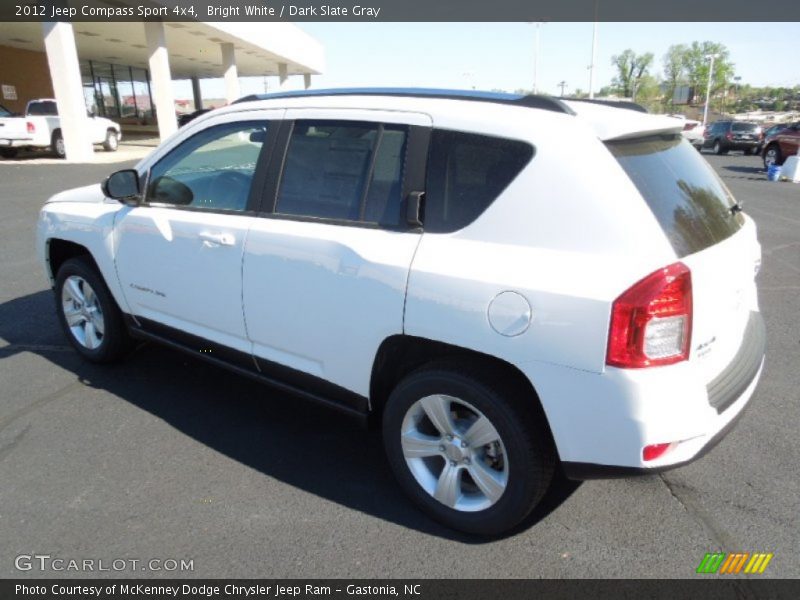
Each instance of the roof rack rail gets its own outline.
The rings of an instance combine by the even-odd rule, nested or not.
[[[649,113],[647,108],[635,102],[626,100],[608,100],[593,98],[595,99],[583,98],[570,98],[572,97],[563,99],[573,102],[581,102],[607,106],[624,109],[632,110],[644,113]]]
[[[287,98],[318,97],[325,96],[383,96],[420,97],[440,99],[449,99],[496,103],[501,104],[546,110],[572,115],[576,114],[570,107],[559,99],[545,95],[527,95],[498,92],[488,92],[469,90],[458,90],[423,88],[340,88],[338,89],[326,89],[282,92],[263,94],[252,94],[236,100],[232,104],[254,101]]]

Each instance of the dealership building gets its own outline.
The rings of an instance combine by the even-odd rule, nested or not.
[[[68,161],[90,161],[94,149],[86,136],[88,111],[119,121],[125,131],[157,131],[162,139],[177,130],[176,109],[190,110],[204,107],[199,80],[206,78],[225,78],[225,101],[231,102],[241,96],[239,78],[248,76],[275,77],[278,89],[286,87],[311,86],[311,76],[324,70],[324,50],[319,42],[290,23],[202,22],[159,22],[102,22],[0,23],[0,104],[14,112],[22,113],[28,100],[53,97],[57,100]],[[173,79],[191,80],[192,100],[176,104]]]

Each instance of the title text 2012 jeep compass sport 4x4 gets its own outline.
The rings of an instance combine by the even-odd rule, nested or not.
[[[55,291],[59,317],[73,346],[87,359],[103,363],[121,357],[134,338],[161,341],[351,413],[380,415],[388,459],[404,491],[433,517],[455,528],[489,535],[510,529],[526,517],[544,494],[557,467],[576,479],[667,469],[699,457],[729,430],[752,395],[762,368],[765,337],[754,280],[761,258],[755,227],[701,156],[682,138],[680,121],[620,109],[544,97],[417,90],[342,90],[274,95],[235,104],[200,117],[176,133],[133,170],[115,172],[105,183],[57,194],[44,205],[38,227],[38,249]]]

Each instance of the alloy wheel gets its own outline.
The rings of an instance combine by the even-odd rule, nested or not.
[[[479,410],[465,401],[448,395],[437,394],[424,397],[413,404],[405,414],[401,431],[401,446],[407,466],[419,485],[431,496],[446,506],[458,511],[471,512],[484,510],[495,504],[503,494],[508,484],[509,468],[506,451],[499,433],[489,419]]]
[[[80,345],[89,350],[95,350],[102,344],[105,331],[105,321],[99,300],[94,290],[85,279],[77,275],[72,275],[64,281],[61,297],[64,317],[71,334]]]

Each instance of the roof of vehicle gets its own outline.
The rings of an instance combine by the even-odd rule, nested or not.
[[[319,107],[318,100],[323,98],[328,99],[331,108],[351,107],[360,104],[362,108],[390,108],[394,110],[423,110],[427,112],[436,103],[444,102],[471,103],[483,105],[487,111],[507,109],[517,111],[521,109],[539,110],[559,118],[578,117],[592,127],[601,141],[661,133],[679,133],[683,125],[678,119],[641,112],[642,107],[633,107],[631,103],[625,101],[623,109],[618,102],[589,102],[581,100],[564,99],[543,95],[528,95],[468,90],[455,90],[420,88],[344,88],[297,91],[250,95],[238,100],[222,111],[234,111],[249,103],[265,103],[267,107]],[[440,112],[445,113],[448,107],[440,104]],[[350,98],[362,100],[353,102]]]
[[[569,114],[573,113],[560,99],[545,95],[532,95],[514,94],[502,92],[490,92],[471,90],[459,90],[428,88],[338,88],[327,89],[296,91],[249,95],[234,101],[233,104],[251,101],[280,99],[285,98],[296,98],[332,96],[384,96],[463,100],[481,102],[488,102],[530,108],[536,108]]]

